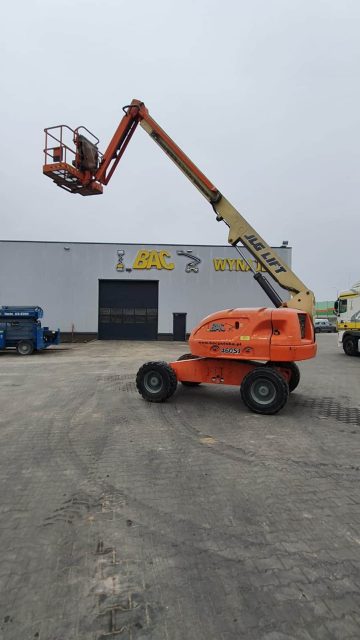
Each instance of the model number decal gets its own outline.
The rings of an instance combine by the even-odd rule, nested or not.
[[[241,348],[222,348],[221,351],[222,353],[231,354],[239,354],[241,350],[239,349]]]

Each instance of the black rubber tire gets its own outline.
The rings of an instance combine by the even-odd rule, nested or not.
[[[16,350],[18,354],[24,356],[33,354],[34,348],[32,341],[28,340],[22,340],[18,342],[16,346]]]
[[[150,402],[163,402],[173,395],[177,387],[177,379],[174,370],[165,362],[148,362],[141,366],[136,377],[136,384],[138,391],[143,398]]]
[[[177,388],[178,381],[175,373],[173,369],[166,363],[170,371],[169,373],[170,379],[170,385],[168,394],[166,399],[170,398],[175,392]]]
[[[353,338],[350,336],[345,336],[342,342],[343,349],[346,355],[351,356],[356,356],[358,352]]]
[[[274,369],[268,366],[260,366],[249,372],[243,379],[240,389],[242,399],[245,405],[253,412],[268,415],[274,414],[281,410],[285,405],[287,401],[289,393],[289,389],[288,384],[281,374]]]
[[[184,354],[177,359],[177,361],[187,360],[192,359],[196,359],[197,357],[190,353],[185,353],[187,354]],[[198,382],[186,381],[181,381],[181,384],[184,386],[191,387],[195,387],[200,385],[202,383]]]
[[[294,362],[268,362],[266,366],[279,367],[279,368],[284,367],[291,370],[291,375],[290,380],[288,383],[290,393],[296,389],[300,381],[301,376],[299,366]]]

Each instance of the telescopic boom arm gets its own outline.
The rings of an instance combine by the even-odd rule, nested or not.
[[[283,305],[301,310],[313,315],[314,305],[314,295],[280,258],[275,252],[246,220],[183,152],[149,114],[143,102],[134,99],[129,106],[123,107],[125,113],[104,154],[100,157],[97,146],[79,133],[80,127],[74,131],[75,159],[70,166],[66,161],[66,153],[71,151],[63,142],[62,132],[64,125],[60,126],[60,138],[55,138],[51,131],[55,128],[45,129],[46,139],[44,173],[50,177],[62,188],[83,195],[93,195],[102,193],[102,185],[107,185],[111,178],[138,124],[143,128],[211,204],[219,221],[223,220],[229,229],[228,241],[241,255],[241,249],[236,246],[240,241],[281,287],[291,293],[291,299],[284,304],[270,283],[260,272],[254,273],[254,277],[269,296],[275,306]],[[48,136],[60,144],[56,147],[48,147]],[[49,155],[54,162],[47,164]],[[242,256],[247,262],[250,268],[254,270],[246,258]]]

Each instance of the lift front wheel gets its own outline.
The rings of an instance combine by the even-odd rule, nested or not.
[[[136,377],[136,385],[139,392],[146,401],[153,402],[163,402],[169,398],[175,392],[177,385],[177,380],[174,370],[165,362],[147,362],[139,370]]]
[[[249,372],[243,379],[240,390],[242,399],[245,405],[251,410],[257,413],[269,415],[270,414],[275,414],[283,408],[287,401],[289,393],[289,387],[283,376],[273,369],[264,366],[255,369]]]

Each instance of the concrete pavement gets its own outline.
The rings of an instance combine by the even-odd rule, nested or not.
[[[214,387],[180,388],[166,404],[147,404],[137,393],[134,380],[138,367],[147,360],[173,360],[189,349],[180,343],[95,342],[64,347],[23,358],[11,353],[0,354],[0,517],[0,569],[1,601],[0,637],[6,640],[98,640],[108,638],[127,640],[357,640],[360,636],[360,396],[360,359],[346,357],[336,346],[337,335],[319,335],[319,357],[300,365],[303,379],[281,414],[266,417],[250,413],[241,403],[239,389]]]

